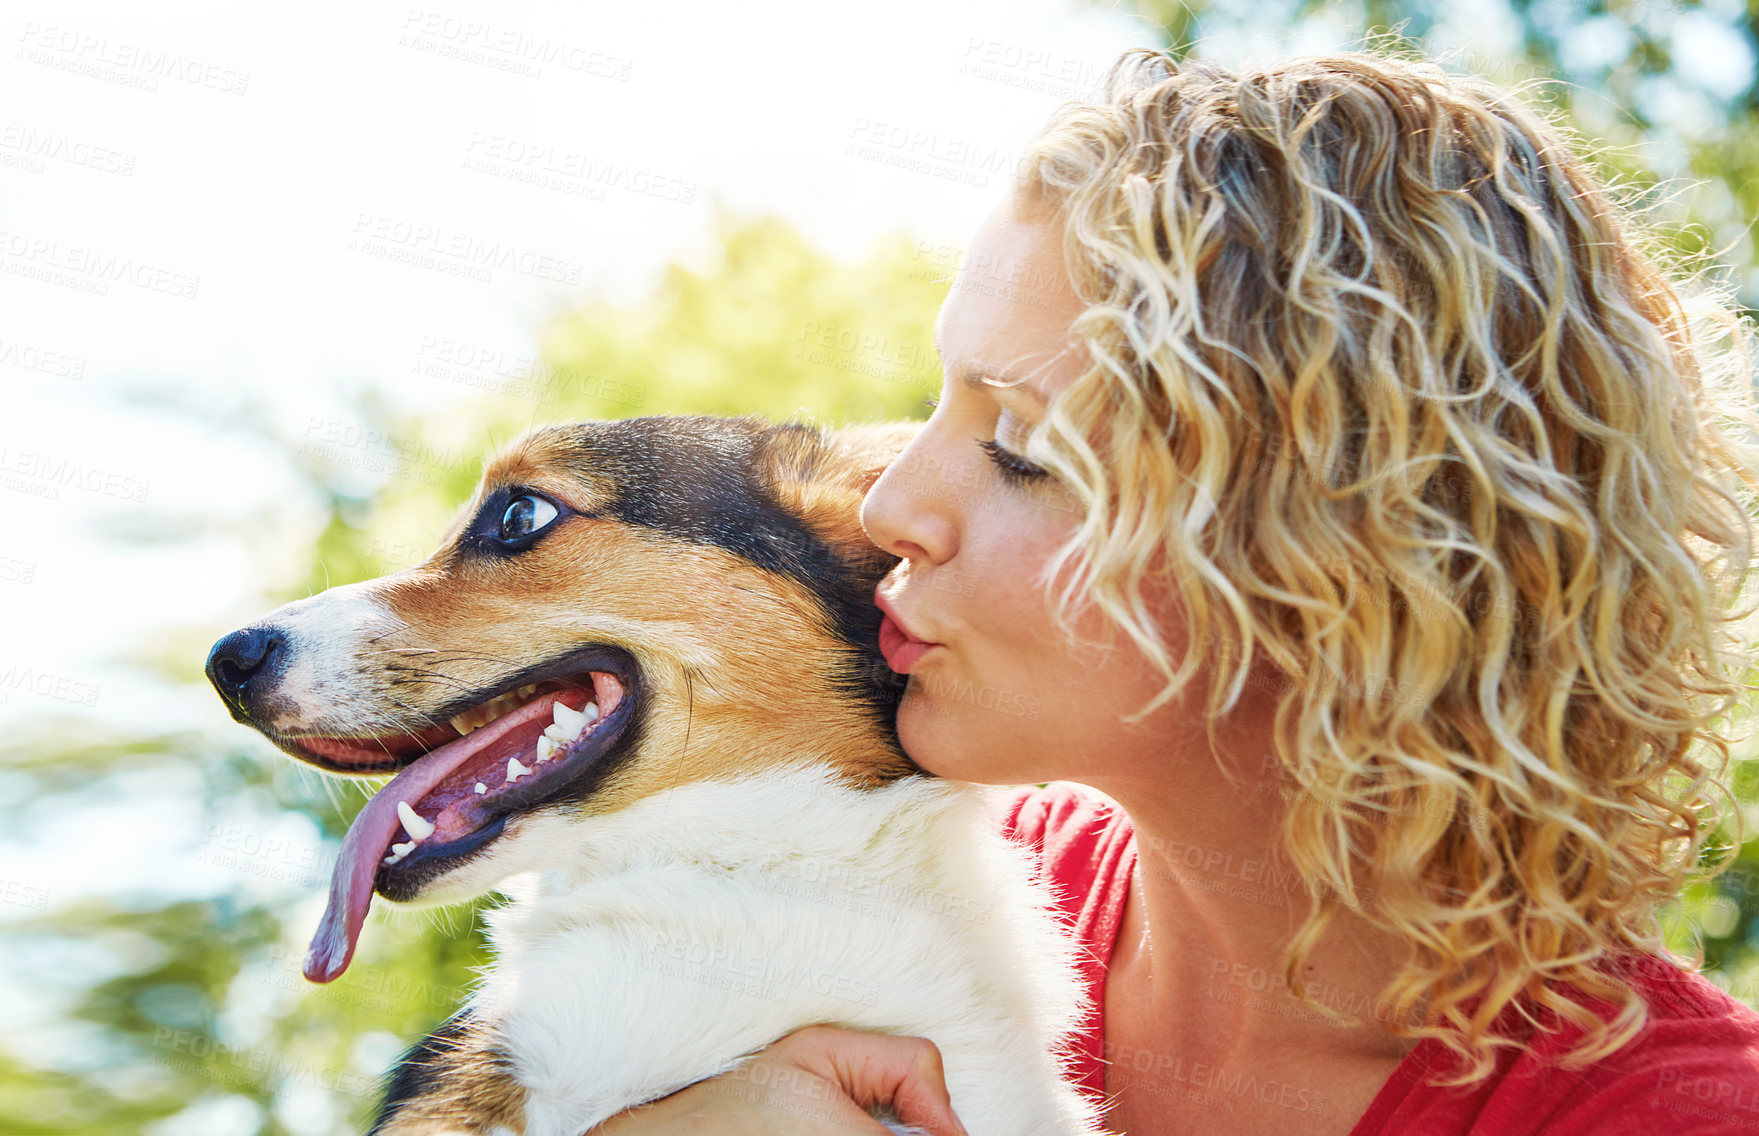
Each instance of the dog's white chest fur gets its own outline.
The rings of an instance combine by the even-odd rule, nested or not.
[[[516,899],[492,919],[497,963],[473,1002],[474,1011],[495,1022],[528,1097],[526,1136],[575,1136],[617,1112],[732,1068],[742,1057],[795,1029],[817,1023],[932,1038],[943,1052],[954,1107],[973,1136],[1080,1133],[1097,1130],[1092,1108],[1062,1077],[1052,1050],[1083,1012],[1083,993],[1072,967],[1073,947],[1050,913],[1048,890],[1032,880],[1027,855],[996,832],[977,789],[919,777],[867,792],[842,788],[814,769],[745,780],[689,784],[602,818],[536,817],[525,845],[554,851],[553,863],[509,889]]]

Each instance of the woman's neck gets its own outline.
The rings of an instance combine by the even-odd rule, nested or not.
[[[1255,762],[1241,754],[1272,754],[1268,730],[1235,724],[1215,736],[1224,751],[1169,755],[1164,763],[1094,785],[1122,805],[1135,825],[1139,859],[1113,958],[1149,1022],[1164,1024],[1163,1043],[1220,1060],[1300,1049],[1396,1058],[1411,1046],[1380,1027],[1383,988],[1403,964],[1403,945],[1358,913],[1341,908],[1300,970],[1307,993],[1321,1005],[1364,1021],[1352,1028],[1295,998],[1285,974],[1285,954],[1312,906],[1311,891],[1279,847],[1284,785],[1274,756]],[[1247,719],[1269,724],[1269,713]]]

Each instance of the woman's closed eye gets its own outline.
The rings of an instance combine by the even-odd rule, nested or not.
[[[993,440],[979,441],[979,445],[1006,481],[1023,484],[1048,478],[1052,475],[1047,470],[1029,461]]]

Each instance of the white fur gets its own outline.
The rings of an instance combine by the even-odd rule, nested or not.
[[[377,597],[378,580],[337,587],[278,609],[269,617],[287,643],[287,665],[274,693],[287,706],[271,714],[268,725],[277,729],[309,729],[321,724],[342,735],[353,731],[347,708],[359,702],[355,695],[361,683],[359,660],[378,660],[371,646],[373,639],[395,633],[405,625]]]
[[[687,784],[607,816],[589,818],[542,810],[519,820],[519,845],[549,850],[545,869],[509,882],[514,901],[491,918],[497,961],[472,1003],[498,1026],[518,1079],[530,1093],[524,1136],[575,1136],[620,1111],[738,1066],[741,1058],[797,1029],[816,1023],[932,1038],[942,1052],[953,1105],[973,1136],[1058,1136],[1099,1131],[1093,1108],[1063,1077],[1052,1051],[1083,1013],[1084,995],[1072,966],[1074,949],[1024,851],[1003,838],[976,788],[920,777],[865,792],[837,786],[823,770],[802,769],[747,779]]]

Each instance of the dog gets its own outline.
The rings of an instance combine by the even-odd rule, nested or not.
[[[621,1111],[721,1073],[787,1033],[816,1023],[930,1038],[940,1049],[953,1102],[973,1136],[1066,1136],[1099,1131],[1096,1111],[1068,1081],[1059,1048],[1086,1010],[1070,943],[1026,850],[1003,838],[977,789],[921,773],[899,749],[891,719],[903,683],[879,658],[873,589],[894,560],[868,542],[857,520],[861,495],[910,438],[911,426],[859,427],[837,432],[744,419],[644,418],[540,428],[495,459],[435,554],[418,567],[287,605],[214,645],[206,672],[233,715],[295,758],[337,774],[396,774],[364,807],[346,835],[304,974],[328,983],[349,966],[372,898],[433,905],[503,890],[512,900],[489,918],[495,962],[460,1012],[411,1050],[390,1077],[375,1136],[446,1132],[576,1136]]]

